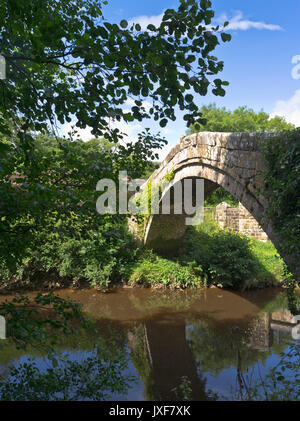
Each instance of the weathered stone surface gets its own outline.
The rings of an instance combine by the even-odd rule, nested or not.
[[[6,321],[4,317],[2,316],[0,316],[0,339],[6,339]]]

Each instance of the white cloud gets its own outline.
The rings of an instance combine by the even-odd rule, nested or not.
[[[120,122],[115,121],[111,123],[111,128],[117,128],[123,133],[128,136],[124,136],[123,140],[126,142],[137,141],[137,134],[143,130],[143,128],[140,124]],[[75,128],[77,133],[72,137],[78,138],[84,141],[87,141],[95,137],[91,132],[93,128],[89,127],[84,128],[86,129]],[[75,122],[70,123],[66,124],[62,127],[61,134],[69,138],[68,132],[73,131],[72,127]]]
[[[247,30],[252,29],[265,30],[278,31],[283,29],[280,25],[276,24],[270,24],[263,22],[246,19],[241,11],[236,11],[234,16],[229,19],[226,13],[222,14],[216,21],[218,23],[222,25],[226,20],[230,23],[226,28],[226,30]],[[146,30],[148,25],[152,24],[159,27],[163,17],[164,11],[160,14],[151,16],[144,15],[138,16],[133,18],[128,21],[130,25],[138,23],[141,25],[142,30]],[[208,28],[212,27],[208,24]]]
[[[280,100],[276,102],[273,113],[270,114],[270,117],[280,116],[285,118],[287,122],[292,123],[297,126],[300,126],[300,89],[296,90],[293,96],[287,100]]]
[[[151,24],[155,25],[156,27],[160,25],[161,22],[163,17],[164,11],[161,14],[157,15],[150,16],[144,15],[138,16],[133,18],[128,21],[129,25],[132,25],[133,23],[137,24],[137,23],[141,25],[142,30],[146,30],[148,25]]]
[[[229,19],[227,15],[225,13],[220,16],[216,21],[221,24],[228,20],[229,24],[225,29],[226,30],[247,30],[251,29],[266,30],[277,31],[283,29],[279,26],[281,25],[273,24],[268,24],[264,22],[256,21],[252,21],[244,18],[243,13],[240,11],[236,11],[234,16],[233,17]]]
[[[87,141],[95,137],[91,132],[92,129],[89,127],[84,128],[86,129],[82,129],[75,127],[76,132],[78,132],[72,137],[82,139],[83,141]],[[75,126],[75,122],[73,121],[62,126],[61,133],[64,136],[69,137],[69,132],[72,132],[72,136],[73,134],[74,128],[71,126]]]

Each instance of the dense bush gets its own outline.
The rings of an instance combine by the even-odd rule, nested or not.
[[[14,269],[9,269],[4,258],[0,258],[0,277],[2,281],[21,280],[29,280],[29,285],[43,286],[42,280],[54,279],[58,283],[62,280],[68,280],[74,284],[78,281],[88,281],[91,286],[95,286],[106,289],[111,281],[118,281],[125,277],[128,265],[127,264],[133,261],[135,254],[135,248],[131,238],[127,233],[125,227],[121,224],[107,222],[106,224],[100,225],[98,230],[88,230],[80,232],[75,236],[64,235],[60,233],[42,231],[34,235],[32,245],[27,249],[26,256]],[[37,285],[34,284],[37,279]]]
[[[271,242],[265,243],[242,236],[229,230],[223,230],[209,219],[197,227],[188,228],[179,257],[175,260],[165,258],[150,251],[141,251],[136,248],[124,224],[112,220],[100,225],[98,231],[85,229],[81,223],[81,229],[75,236],[54,232],[50,233],[42,231],[34,236],[31,247],[27,249],[25,257],[12,269],[6,265],[4,257],[0,258],[0,276],[2,285],[11,285],[12,280],[23,282],[30,288],[38,288],[49,285],[53,286],[80,285],[85,284],[105,289],[111,284],[121,281],[134,285],[175,288],[201,287],[210,284],[228,288],[257,288],[271,285],[283,279],[283,263]]]
[[[297,314],[295,291],[296,283],[300,284],[300,272],[299,268],[300,248],[300,172],[300,127],[294,130],[289,131],[283,136],[275,138],[268,138],[262,143],[261,147],[264,155],[266,166],[264,176],[266,188],[264,193],[268,200],[269,204],[266,215],[273,225],[276,232],[281,236],[281,241],[278,246],[280,251],[287,257],[287,264],[285,278],[287,282],[287,292],[289,300],[289,309],[293,314]]]
[[[189,227],[186,234],[184,247],[181,259],[185,262],[193,262],[207,277],[209,282],[218,286],[236,289],[269,284],[274,277],[253,252],[254,244],[263,247],[259,241],[251,240],[229,230],[223,230],[211,221],[204,221],[203,224],[197,227]],[[271,250],[266,252],[268,257],[277,253],[271,245]],[[253,281],[262,276],[258,283]]]
[[[210,281],[228,287],[236,287],[241,286],[243,282],[250,276],[253,269],[253,260],[248,245],[248,240],[229,232],[221,232],[216,227],[215,231],[210,225],[209,229],[198,229],[192,228],[188,230],[186,238],[186,258],[194,261],[201,266],[208,276]]]
[[[9,286],[11,280],[27,281],[36,288],[44,287],[43,279],[50,278],[53,285],[64,277],[71,281],[86,280],[92,285],[106,287],[111,280],[117,281],[123,278],[126,268],[126,262],[134,258],[134,247],[126,229],[126,215],[101,215],[96,212],[96,202],[101,193],[96,191],[97,182],[105,177],[115,180],[117,185],[120,168],[126,168],[130,178],[140,177],[147,168],[148,158],[147,152],[148,148],[147,136],[134,148],[121,148],[117,145],[112,145],[103,139],[93,139],[87,142],[79,141],[73,142],[68,139],[57,139],[49,135],[35,137],[35,147],[29,159],[17,139],[0,138],[6,148],[0,157],[1,198],[0,215],[0,286]],[[39,282],[33,283],[34,279]]]

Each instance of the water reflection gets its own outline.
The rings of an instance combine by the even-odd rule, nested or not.
[[[253,320],[247,322],[231,325],[227,323],[213,323],[209,320],[194,318],[190,319],[178,318],[157,318],[140,323],[129,330],[128,337],[132,360],[139,375],[142,379],[144,384],[144,398],[150,400],[205,400],[223,399],[210,386],[207,380],[207,374],[217,377],[227,369],[231,369],[231,381],[232,385],[236,384],[240,392],[248,386],[244,375],[259,364],[264,365],[268,357],[272,352],[272,347],[275,342],[274,350],[275,355],[282,351],[290,341],[290,331],[277,330],[277,326],[272,323],[272,314],[263,313]],[[278,317],[281,312],[276,312]]]
[[[205,378],[197,373],[197,368],[195,359],[186,339],[185,320],[173,322],[170,320],[155,319],[146,321],[129,330],[128,337],[132,360],[139,375],[142,379],[144,384],[144,395],[145,399],[158,401],[163,400],[173,401],[174,400],[184,400],[184,398],[191,400],[207,400],[211,398],[209,393],[206,390],[206,383]]]
[[[112,391],[112,399],[180,400],[194,400],[241,399],[252,381],[264,376],[272,365],[279,361],[279,355],[291,342],[292,316],[287,309],[284,291],[272,290],[243,293],[235,293],[219,290],[175,292],[154,292],[150,290],[131,290],[121,289],[108,294],[103,294],[91,291],[62,291],[61,296],[71,295],[71,298],[82,302],[84,309],[95,321],[108,349],[114,350],[114,355],[127,356],[130,360],[129,366],[123,365],[119,375],[127,378],[135,376],[141,380],[124,391],[119,390]],[[75,362],[87,352],[92,352],[99,338],[87,333],[79,338],[65,338],[60,345],[61,350],[68,351]],[[27,356],[21,356],[11,345],[0,343],[0,362],[4,373],[9,360],[16,365]],[[41,365],[42,357],[35,354],[37,365]],[[32,349],[28,354],[35,355]]]

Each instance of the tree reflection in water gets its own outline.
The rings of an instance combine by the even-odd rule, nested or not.
[[[90,353],[79,361],[74,358],[74,354],[49,354],[42,364],[40,359],[33,359],[12,368],[8,377],[0,382],[0,392],[1,400],[10,400],[35,401],[40,400],[45,401],[62,400],[66,401],[91,400],[108,400],[115,392],[126,394],[132,380],[131,376],[124,376],[123,372],[127,365],[127,360],[124,355],[118,352],[113,353],[105,351],[102,345],[101,350],[96,349]]]

